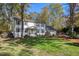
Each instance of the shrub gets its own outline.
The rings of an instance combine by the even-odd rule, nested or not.
[[[8,37],[13,38],[14,38],[14,36],[12,32],[8,32]]]
[[[74,33],[69,32],[68,34],[70,37],[71,38],[76,38],[77,35],[75,31]]]

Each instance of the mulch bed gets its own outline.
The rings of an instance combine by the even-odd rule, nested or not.
[[[79,43],[79,37],[78,39],[72,38],[64,38],[64,40],[66,40],[70,41],[74,43]]]
[[[58,38],[62,38],[66,41],[70,41],[74,43],[79,43],[79,38],[75,38],[65,37],[63,36]]]

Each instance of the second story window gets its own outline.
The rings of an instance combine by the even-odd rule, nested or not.
[[[41,24],[41,27],[44,27],[44,24]]]
[[[36,25],[39,26],[39,24]]]
[[[16,21],[16,24],[19,25],[20,25],[20,21]]]

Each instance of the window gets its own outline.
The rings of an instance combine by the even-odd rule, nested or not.
[[[16,32],[20,32],[20,29],[18,28],[16,28]]]
[[[41,27],[44,27],[44,24],[41,24]]]
[[[27,25],[27,22],[24,22],[25,25]]]
[[[36,25],[39,26],[39,24]]]
[[[39,33],[39,29],[37,29],[37,33]]]
[[[27,25],[27,22],[25,22],[25,25]]]
[[[42,28],[41,32],[44,33],[44,30]]]
[[[16,24],[19,25],[20,23],[20,21],[16,21]]]
[[[26,27],[25,32],[28,32],[28,29]]]

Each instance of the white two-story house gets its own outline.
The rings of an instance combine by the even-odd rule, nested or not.
[[[48,33],[49,31],[51,35],[52,32],[52,36],[53,34],[56,35],[56,31],[52,29],[50,31],[49,27],[48,28],[46,24],[37,23],[31,20],[23,20],[23,36],[29,35],[30,36],[44,35],[45,35],[47,30],[48,30]],[[12,25],[13,23],[12,28],[12,32],[15,38],[17,37],[21,37],[22,29],[22,20],[18,19],[20,18],[14,17],[13,16]]]

